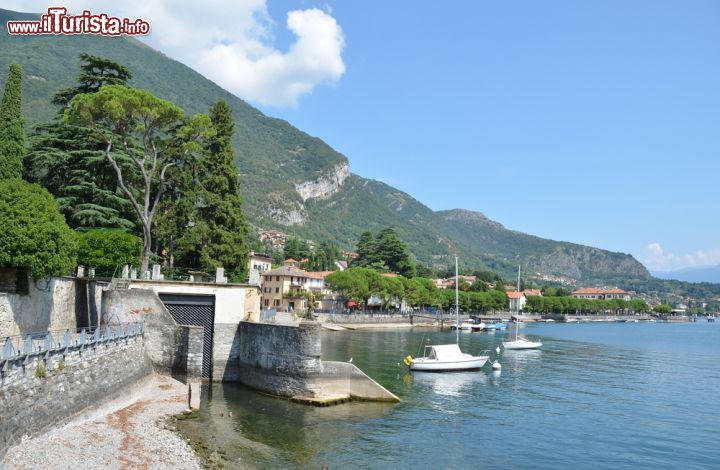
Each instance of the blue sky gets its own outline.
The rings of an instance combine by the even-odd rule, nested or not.
[[[185,0],[67,0],[62,3],[75,13],[84,9],[149,20],[152,31],[146,42],[192,67],[273,116],[282,117],[309,134],[320,137],[349,158],[354,173],[387,182],[435,209],[464,208],[480,211],[509,228],[552,239],[565,240],[633,254],[654,271],[720,264],[720,227],[718,186],[720,143],[720,0],[637,0],[415,1]],[[8,8],[39,12],[56,3],[38,0],[8,0]]]
[[[696,265],[720,264],[720,227],[718,185],[720,142],[720,1],[591,1],[435,2],[332,2],[331,13],[345,33],[345,74],[334,85],[321,87],[301,98],[296,109],[260,106],[265,112],[284,118],[348,156],[354,173],[388,182],[435,209],[462,207],[479,211],[513,229],[553,239],[566,240],[633,254],[655,269],[672,269]],[[309,7],[307,2],[270,2],[270,14],[277,21],[276,40],[281,48],[293,41],[282,25],[283,11]]]

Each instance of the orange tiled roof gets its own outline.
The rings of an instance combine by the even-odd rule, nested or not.
[[[327,271],[311,272],[309,271],[306,273],[309,278],[318,279],[323,279],[330,274],[331,274],[335,271]]]
[[[539,289],[527,289],[523,291],[523,294],[526,296],[541,296],[542,294],[541,290]]]
[[[572,292],[572,295],[593,295],[616,294],[629,294],[625,291],[617,288],[607,290],[603,289],[593,288],[582,288]]]
[[[522,296],[524,296],[524,293],[519,293],[516,291],[509,291],[511,292],[506,292],[506,295],[511,299],[518,299]]]

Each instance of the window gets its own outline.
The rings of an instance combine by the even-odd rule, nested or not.
[[[276,281],[280,282],[278,281],[280,281],[280,276],[278,276],[280,275],[276,276]]]
[[[279,287],[276,287],[275,289],[275,293],[279,293]]]
[[[269,306],[269,299],[265,299],[264,304],[265,306]]]
[[[280,306],[280,301],[279,299],[275,299],[274,302],[274,306]]]

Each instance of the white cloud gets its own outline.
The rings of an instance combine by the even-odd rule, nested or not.
[[[240,97],[261,104],[276,106],[297,106],[299,97],[311,92],[318,85],[336,83],[346,71],[342,56],[344,45],[343,31],[331,14],[331,10],[310,9],[289,11],[286,26],[297,38],[285,52],[275,49],[273,31],[276,25],[269,16],[265,0],[225,0],[201,3],[196,0],[127,0],[121,3],[109,0],[67,0],[61,3],[74,13],[87,9],[94,13],[106,13],[131,19],[142,18],[151,24],[151,34],[142,40],[169,56],[186,64]],[[58,3],[33,0],[11,0],[9,8],[25,11],[41,12]]]
[[[675,254],[670,252],[666,252],[659,243],[655,242],[647,245],[645,253],[638,258],[650,269],[656,271],[673,271],[688,268],[703,267],[720,265],[720,248],[714,249],[707,251],[699,250],[693,253],[687,254]]]

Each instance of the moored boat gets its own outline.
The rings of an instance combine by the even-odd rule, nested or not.
[[[479,356],[463,353],[457,344],[448,344],[446,345],[436,345],[426,346],[426,354],[424,357],[414,358],[410,361],[410,369],[416,371],[430,371],[434,372],[466,370],[479,369],[483,367],[490,357],[486,355]]]

